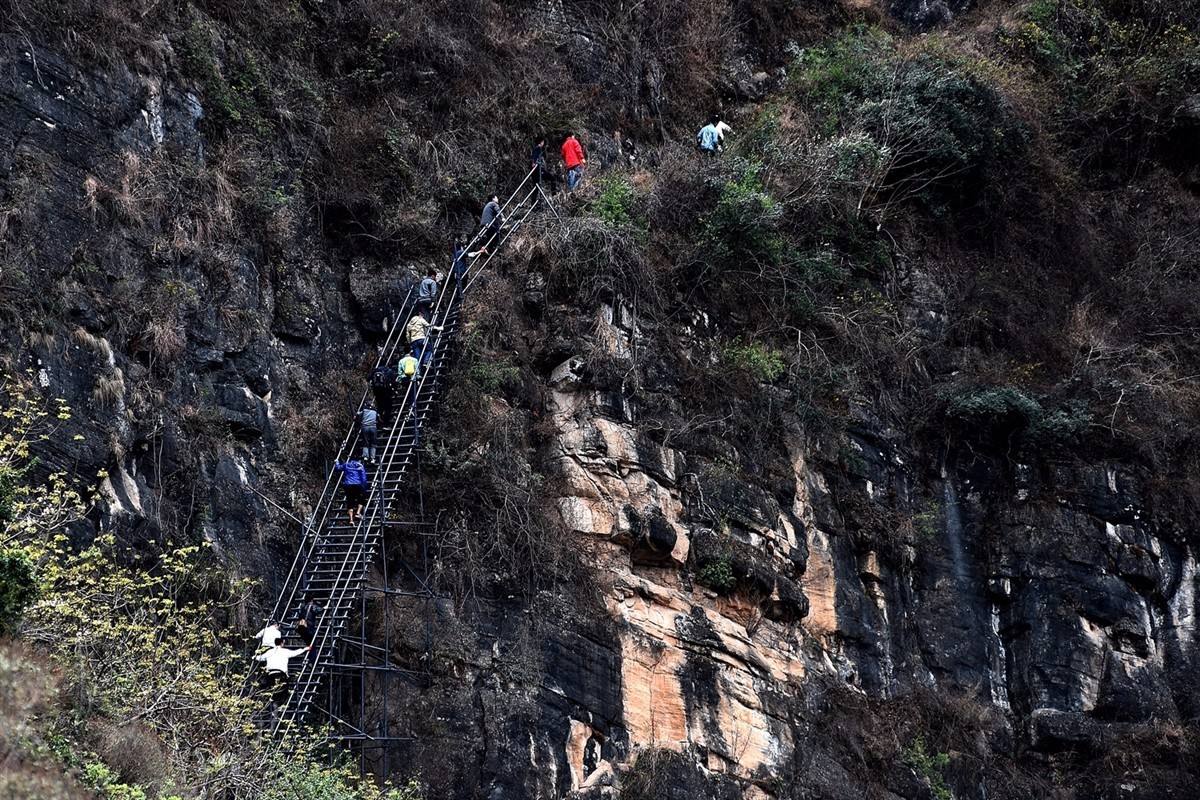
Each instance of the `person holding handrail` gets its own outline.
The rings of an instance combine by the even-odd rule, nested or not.
[[[288,680],[288,663],[290,659],[308,652],[312,647],[290,650],[283,647],[283,637],[276,637],[272,647],[264,653],[254,656],[257,661],[265,662],[265,673],[268,691],[277,705],[281,705],[286,701]]]
[[[532,149],[530,159],[531,169],[534,173],[533,179],[535,184],[540,186],[546,171],[545,151],[546,143],[544,137],[539,137]]]
[[[485,205],[481,217],[481,227],[485,232],[483,239],[486,246],[493,247],[498,246],[504,218],[500,206],[498,195],[493,195]]]
[[[418,308],[410,320],[406,329],[412,352],[413,357],[417,359],[422,368],[428,364],[432,354],[427,348],[427,337],[430,332],[440,330],[440,326],[431,326]]]
[[[436,270],[432,265],[426,269],[425,277],[420,282],[418,289],[418,307],[423,308],[426,312],[426,316],[431,318],[434,310],[439,289]]]
[[[461,296],[464,288],[463,280],[468,270],[466,245],[461,238],[455,242],[451,270],[458,291]]]
[[[351,459],[346,462],[336,461],[334,469],[342,474],[342,484],[345,494],[350,526],[356,525],[363,511],[370,483],[366,469],[362,463],[355,459]]]

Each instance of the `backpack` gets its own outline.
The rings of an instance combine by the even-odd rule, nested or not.
[[[377,368],[372,372],[370,382],[372,387],[378,389],[386,388],[392,386],[395,381],[395,375],[389,367],[382,366]]]
[[[409,360],[402,361],[403,372],[406,377],[412,377],[416,371],[416,359]]]

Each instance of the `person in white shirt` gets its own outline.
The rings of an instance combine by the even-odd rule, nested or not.
[[[267,625],[254,636],[260,640],[260,654],[263,650],[272,648],[277,640],[281,637],[281,631],[276,621],[268,620]]]
[[[732,127],[725,122],[722,114],[717,114],[715,125],[718,135],[718,150],[724,150],[724,141],[727,135],[733,132]]]
[[[273,647],[266,652],[255,656],[256,660],[265,662],[265,673],[267,678],[269,691],[276,702],[281,704],[286,694],[288,675],[288,663],[291,658],[304,654],[312,648],[287,649],[283,647],[283,637],[277,637]]]

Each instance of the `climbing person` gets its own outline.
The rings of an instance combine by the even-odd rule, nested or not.
[[[430,332],[441,330],[440,326],[431,326],[418,310],[410,320],[407,327],[407,333],[411,348],[413,357],[417,359],[422,368],[428,364],[432,355],[431,349],[427,347],[427,337]]]
[[[259,639],[260,644],[258,653],[261,653],[274,646],[275,640],[281,636],[281,632],[277,622],[273,620],[268,620],[266,625],[260,631],[255,634],[255,638]]]
[[[709,155],[716,155],[720,140],[720,135],[716,125],[718,118],[714,115],[710,120],[697,134],[697,143],[701,151]]]
[[[546,171],[545,150],[546,145],[544,137],[537,140],[532,149],[530,159],[530,163],[533,174],[534,183],[540,186]]]
[[[424,308],[428,318],[432,319],[439,289],[435,267],[429,266],[426,271],[425,276],[420,282],[418,288],[418,306]]]
[[[573,191],[583,178],[583,170],[587,163],[586,155],[580,143],[574,133],[570,133],[561,147],[562,158],[567,172],[567,191]]]
[[[713,116],[714,125],[718,134],[718,150],[724,150],[724,141],[727,136],[733,132],[732,127],[725,122],[722,115],[719,113]]]
[[[483,240],[485,245],[494,249],[498,244],[504,220],[497,195],[493,195],[485,205],[481,217],[481,227],[484,231]]]
[[[410,353],[402,357],[397,367],[398,377],[398,386],[403,387],[406,382],[410,382],[417,379],[419,372],[420,364],[417,358]]]
[[[384,363],[373,370],[370,377],[370,383],[374,399],[374,404],[380,418],[386,423],[391,417],[395,391],[396,373]]]
[[[360,428],[360,437],[362,453],[362,459],[370,463],[374,463],[376,456],[376,440],[377,436],[378,414],[372,403],[368,401],[364,407],[358,414],[358,420]]]
[[[464,290],[464,279],[468,269],[466,244],[460,238],[454,243],[451,273],[455,281],[457,291],[461,295]]]
[[[363,511],[369,486],[369,479],[364,465],[359,460],[351,459],[346,462],[336,461],[334,469],[342,474],[342,485],[345,493],[348,517],[351,526],[356,525]]]
[[[324,611],[324,608],[316,602],[315,598],[310,597],[302,608],[300,615],[302,619],[306,622],[311,631],[315,631],[320,614]]]
[[[310,647],[289,650],[283,647],[283,637],[276,637],[272,647],[267,652],[254,656],[256,660],[265,662],[265,672],[267,683],[267,688],[277,704],[281,705],[286,698],[288,678],[288,663],[291,658],[304,654],[309,651]]]
[[[613,132],[613,137],[616,144],[618,159],[624,158],[628,166],[634,166],[637,160],[637,149],[636,145],[631,138],[627,136],[623,137],[620,129]]]
[[[314,639],[314,632],[313,628],[309,626],[307,619],[303,617],[296,621],[295,632],[307,648],[311,649]]]

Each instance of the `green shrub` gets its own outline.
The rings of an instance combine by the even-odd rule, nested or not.
[[[10,465],[0,464],[0,527],[9,522],[13,516],[17,484],[23,473]]]
[[[1079,400],[1068,402],[1064,407],[1048,412],[1038,400],[1012,387],[993,387],[961,393],[952,399],[947,409],[947,416],[965,432],[978,438],[1019,436],[1028,444],[1042,447],[1063,446],[1076,443],[1092,423],[1092,417],[1085,404]]]
[[[868,200],[916,199],[937,213],[950,206],[972,207],[991,186],[990,175],[1010,167],[1027,149],[1027,133],[1002,96],[974,74],[973,64],[927,53],[911,56],[899,52],[888,35],[861,27],[825,46],[805,51],[799,58],[796,88],[803,103],[810,107],[826,137],[841,136],[835,149],[835,171],[845,176],[872,176],[873,190],[866,193]]]
[[[914,772],[928,783],[931,795],[936,800],[954,800],[954,796],[945,779],[943,771],[949,764],[949,756],[945,753],[930,754],[922,737],[918,737],[903,749],[902,756],[905,764],[912,768]]]
[[[781,262],[785,249],[785,243],[778,230],[782,209],[764,187],[760,178],[761,166],[743,163],[737,177],[722,184],[716,206],[702,220],[702,242],[713,258],[726,264],[745,262],[775,265]]]
[[[730,556],[719,556],[706,561],[696,573],[696,581],[701,584],[721,593],[731,591],[738,583],[732,567]]]
[[[633,190],[628,181],[621,177],[612,177],[603,180],[600,184],[600,194],[592,204],[592,209],[597,216],[613,226],[621,226],[630,224],[634,218],[634,206],[635,198]]]
[[[928,540],[933,538],[939,533],[942,516],[942,506],[939,502],[930,500],[922,510],[913,514],[911,518],[914,533],[920,538]]]
[[[37,588],[34,565],[23,551],[15,549],[0,551],[0,634],[11,634],[16,628],[24,611],[37,597]]]
[[[386,785],[378,789],[372,781],[360,782],[355,772],[345,768],[321,766],[309,763],[301,763],[290,769],[285,769],[263,794],[264,800],[421,800],[424,796],[424,789],[418,781],[411,780],[400,786]]]
[[[206,116],[210,118],[217,131],[225,132],[242,125],[261,136],[270,133],[270,126],[263,114],[264,110],[270,107],[271,99],[266,77],[253,52],[239,47],[240,61],[227,67],[225,72],[216,55],[214,40],[216,33],[213,28],[196,18],[173,42],[180,55],[184,72],[197,81],[203,96]]]
[[[1092,423],[1092,415],[1081,401],[1071,401],[1066,407],[1044,414],[1031,425],[1028,436],[1033,443],[1044,445],[1067,445],[1078,441]]]
[[[83,774],[84,782],[96,790],[99,795],[106,800],[147,800],[146,792],[141,786],[121,782],[115,772],[101,761],[91,761],[84,766]]]
[[[482,394],[493,394],[501,389],[516,383],[520,375],[520,369],[509,361],[485,360],[478,360],[467,369],[467,376],[472,385]]]
[[[743,343],[739,340],[726,346],[723,353],[723,360],[729,370],[743,370],[758,382],[772,383],[785,373],[787,366],[783,352],[759,342],[751,342]]]
[[[1022,429],[1041,417],[1044,411],[1038,401],[1018,390],[1010,387],[996,387],[960,394],[951,401],[947,412],[951,419],[955,420],[970,428],[991,430],[1004,429]]]
[[[797,59],[792,71],[793,86],[820,122],[824,133],[830,136],[839,130],[858,98],[882,94],[888,80],[887,55],[894,49],[894,42],[888,34],[876,28],[857,27],[826,45],[804,50]]]

